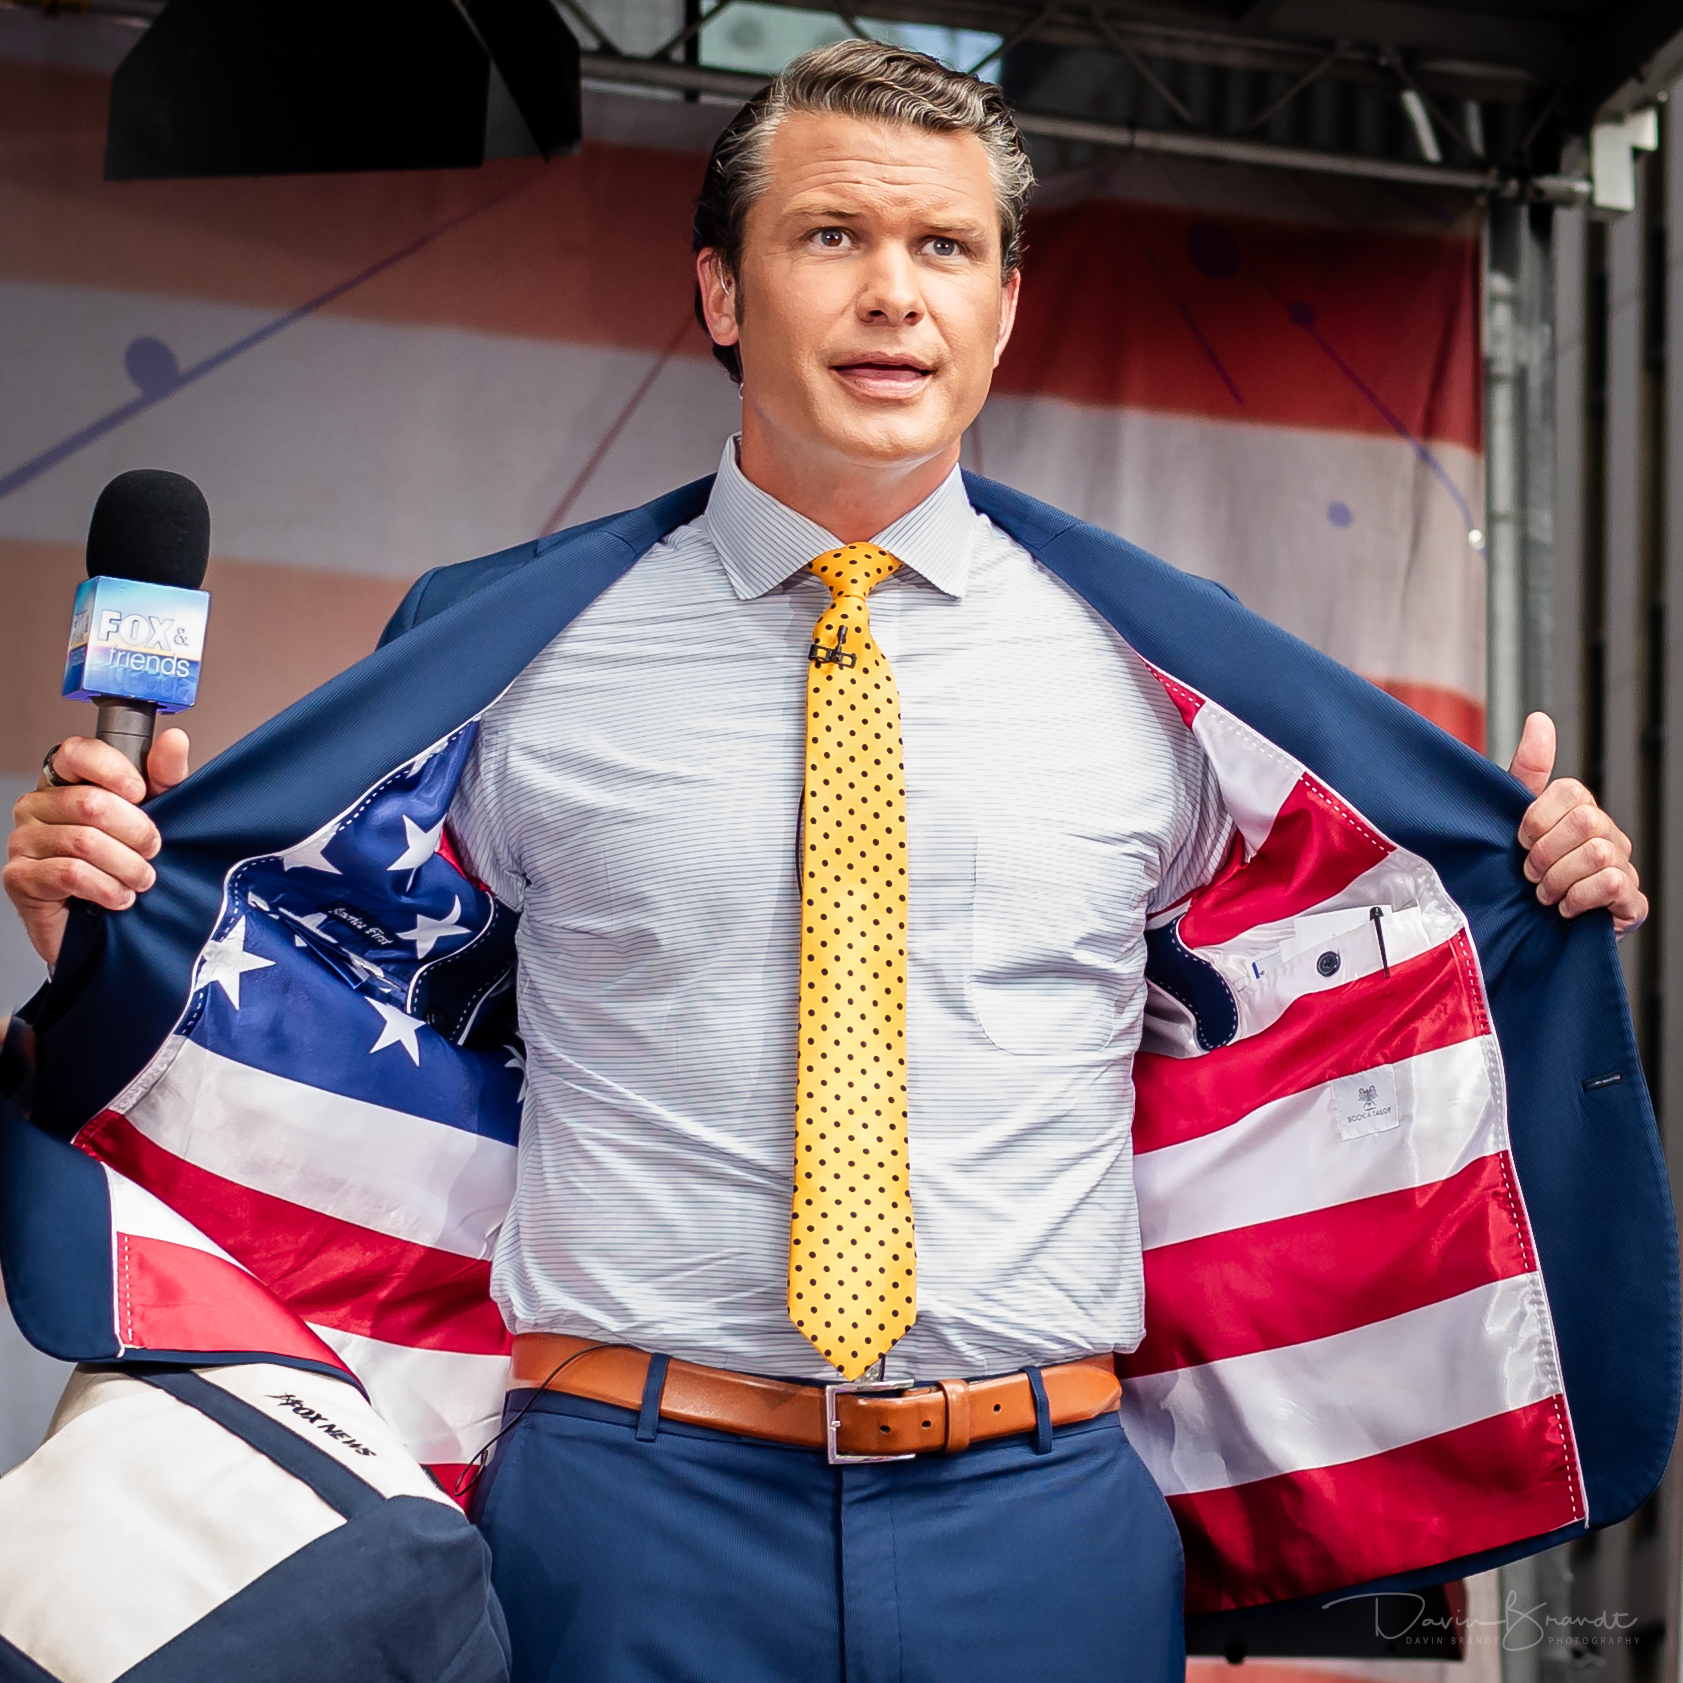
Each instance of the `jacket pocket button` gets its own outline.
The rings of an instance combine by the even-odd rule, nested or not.
[[[1321,954],[1317,960],[1316,968],[1321,976],[1329,978],[1336,974],[1340,967],[1341,961],[1340,955],[1334,951],[1326,951]]]

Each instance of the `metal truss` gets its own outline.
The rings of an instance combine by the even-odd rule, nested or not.
[[[1347,27],[1330,28],[1331,51],[1324,42],[1163,21],[1164,6],[1145,7],[1122,0],[871,0],[870,14],[887,22],[923,24],[998,35],[1004,51],[1025,41],[1113,52],[1125,57],[1186,121],[1185,108],[1147,61],[1168,59],[1287,76],[1290,87],[1269,109],[1270,116],[1323,76],[1381,86],[1396,85],[1399,61],[1395,49],[1376,43],[1361,45]],[[1531,51],[1495,56],[1416,51],[1408,67],[1409,85],[1447,97],[1510,101],[1528,99],[1556,79],[1544,69],[1553,52],[1553,34],[1515,29],[1512,43],[1531,43]],[[652,60],[670,59],[736,1],[719,0],[649,55]],[[608,35],[589,13],[587,0],[556,0],[608,50],[614,50]],[[846,26],[864,35],[856,14],[837,12]],[[1267,0],[1255,0],[1240,22],[1264,10]],[[791,0],[769,0],[801,9],[823,9]],[[1316,1],[1296,0],[1295,11]],[[1535,50],[1539,39],[1548,52]]]
[[[1591,189],[1588,179],[1560,175],[1506,176],[1494,169],[1475,170],[1287,146],[1195,132],[1158,130],[1124,122],[1106,122],[1021,110],[1016,113],[1019,128],[1027,135],[1129,151],[1446,189],[1501,199],[1572,205],[1586,203]],[[693,92],[730,101],[747,100],[767,84],[768,77],[659,60],[586,53],[583,57],[583,75],[595,83]],[[721,0],[718,11],[733,0]]]

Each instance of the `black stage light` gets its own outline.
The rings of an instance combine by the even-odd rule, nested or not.
[[[527,127],[545,158],[577,149],[582,134],[579,44],[550,0],[465,0],[467,13],[488,49]]]
[[[104,175],[109,180],[471,167],[483,162],[489,73],[489,54],[452,0],[289,0],[281,6],[258,5],[255,0],[170,0],[114,74]],[[577,102],[576,44],[571,97]]]

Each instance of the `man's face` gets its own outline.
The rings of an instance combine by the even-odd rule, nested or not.
[[[974,135],[802,113],[788,116],[771,137],[769,185],[748,214],[740,274],[730,286],[704,255],[701,271],[709,324],[718,341],[737,344],[742,361],[745,438],[754,429],[781,455],[796,450],[859,466],[915,465],[953,449],[982,406],[1014,317],[1018,276],[1001,281],[998,206],[983,144]]]

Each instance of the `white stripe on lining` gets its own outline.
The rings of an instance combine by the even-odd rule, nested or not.
[[[1342,1138],[1334,1106],[1334,1090],[1349,1083],[1357,1073],[1262,1106],[1216,1133],[1137,1154],[1134,1161],[1143,1250],[1342,1204],[1352,1200],[1438,1181],[1502,1146],[1497,1107],[1490,1087],[1485,1040],[1475,1038],[1392,1064],[1401,1124],[1384,1132]]]
[[[1281,807],[1304,774],[1303,766],[1217,705],[1206,701],[1194,718],[1192,731],[1216,773],[1226,804],[1250,851],[1254,852],[1266,838]]]
[[[1127,1381],[1121,1406],[1129,1439],[1166,1495],[1188,1494],[1358,1460],[1547,1399],[1560,1389],[1543,1316],[1541,1276],[1530,1274],[1491,1284],[1396,1317],[1318,1340]]]
[[[239,1063],[189,1040],[128,1120],[149,1140],[195,1165],[241,1185],[395,1238],[477,1259],[489,1257],[514,1188],[516,1149],[500,1141],[307,1085]]]
[[[1258,979],[1243,958],[1236,965],[1225,955],[1235,952],[1248,956],[1267,952],[1268,945],[1242,937],[1220,951],[1224,960],[1218,966],[1234,988],[1239,1019],[1236,1039],[1244,1040],[1267,1030],[1301,999],[1335,990],[1379,974],[1443,944],[1430,939],[1418,909],[1413,908],[1383,919],[1383,955],[1371,919],[1362,913],[1356,926],[1337,936],[1315,940]],[[1324,975],[1320,960],[1330,951],[1338,959],[1331,976]],[[1308,915],[1320,915],[1326,907],[1324,902]],[[1209,949],[1199,954],[1216,962]]]
[[[335,1351],[364,1386],[377,1413],[420,1463],[462,1463],[471,1460],[497,1433],[510,1373],[510,1358],[409,1348],[311,1323],[311,1330]]]
[[[1361,975],[1380,968],[1377,938],[1368,927],[1373,906],[1382,907],[1386,962],[1393,964],[1454,938],[1465,926],[1465,920],[1446,895],[1422,891],[1429,886],[1429,872],[1417,856],[1396,848],[1384,861],[1352,880],[1343,889],[1289,917],[1257,923],[1213,946],[1194,946],[1192,950],[1222,971],[1235,989],[1256,991],[1256,976],[1250,961],[1268,958],[1282,943],[1295,939],[1302,920],[1350,911],[1352,930],[1367,929],[1365,947],[1353,947],[1351,953],[1362,963]],[[1289,997],[1345,984],[1357,974],[1341,965],[1332,980],[1309,985]],[[1240,1033],[1257,1032],[1278,1017],[1290,998],[1256,1013],[1259,1028]]]

